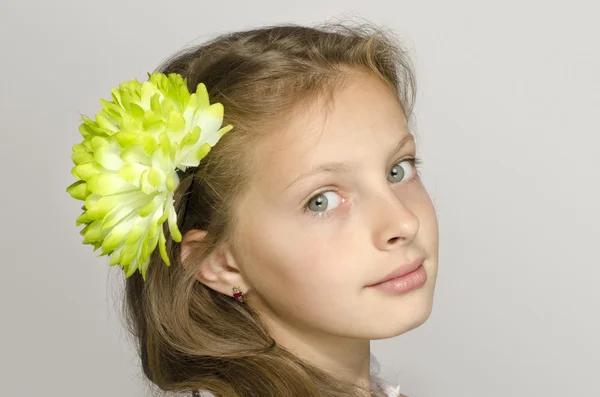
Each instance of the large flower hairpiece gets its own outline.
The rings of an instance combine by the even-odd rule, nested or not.
[[[171,265],[166,250],[166,240],[162,226],[166,220],[174,242],[180,242],[182,237],[177,225],[177,217],[174,207],[173,191],[180,181],[176,169],[184,171],[189,167],[196,167],[223,135],[232,129],[232,125],[222,126],[224,109],[220,103],[210,104],[207,90],[204,84],[198,84],[195,94],[190,94],[186,81],[180,74],[149,73],[149,81],[142,83],[136,80],[125,82],[112,90],[112,101],[101,100],[102,107],[93,120],[84,116],[79,131],[84,138],[82,142],[73,146],[72,159],[75,165],[71,174],[79,180],[68,187],[67,191],[73,198],[84,201],[83,212],[76,220],[76,225],[86,224],[79,234],[84,236],[83,243],[93,245],[95,251],[101,247],[101,256],[110,255],[110,266],[120,265],[128,278],[139,269],[145,280],[150,256],[158,244],[161,256],[166,264]]]

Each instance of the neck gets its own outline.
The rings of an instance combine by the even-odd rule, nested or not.
[[[269,331],[277,343],[299,357],[335,376],[350,382],[366,390],[370,390],[370,339],[358,339],[322,333],[314,330],[303,329],[297,325],[292,326],[281,321],[277,322],[267,320]]]

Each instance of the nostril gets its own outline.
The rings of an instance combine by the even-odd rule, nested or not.
[[[388,240],[389,245],[390,244],[394,244],[398,239],[398,237],[395,237]]]

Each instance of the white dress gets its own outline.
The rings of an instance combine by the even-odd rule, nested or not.
[[[400,397],[400,385],[389,382],[378,376],[380,372],[380,365],[378,361],[375,356],[371,353],[370,359],[371,361],[370,369],[371,377],[371,389],[374,390],[374,385],[377,384],[383,389],[387,397]],[[191,396],[202,397],[215,397],[214,394],[207,391],[202,391],[204,392],[195,393]]]
[[[371,352],[370,358],[371,364],[371,370],[370,368],[371,376],[371,386],[375,383],[379,384],[384,391],[387,397],[400,397],[400,385],[386,381],[385,379],[379,377],[378,375],[380,372],[380,366],[379,362]]]

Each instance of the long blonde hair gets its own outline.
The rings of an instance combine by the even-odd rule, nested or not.
[[[202,45],[189,48],[174,55],[157,69],[164,73],[179,73],[186,79],[191,93],[201,81],[207,86],[211,101],[223,103],[225,109],[224,124],[232,124],[235,128],[223,137],[197,167],[186,172],[175,192],[175,203],[180,231],[184,234],[191,229],[207,230],[206,237],[184,266],[181,262],[179,244],[174,242],[165,226],[170,267],[164,264],[157,250],[152,255],[146,281],[137,273],[125,280],[125,320],[136,341],[145,375],[163,391],[207,390],[219,397],[316,397],[320,396],[335,397],[362,396],[366,393],[349,382],[340,380],[294,355],[275,342],[252,309],[228,296],[212,290],[195,279],[202,258],[224,242],[235,243],[236,201],[244,192],[249,173],[255,170],[249,151],[254,142],[283,124],[303,105],[321,95],[331,95],[354,69],[374,74],[387,84],[397,97],[407,119],[411,118],[416,91],[412,62],[403,47],[388,31],[368,25],[354,25],[337,23],[311,27],[291,25],[275,26],[221,35]]]

